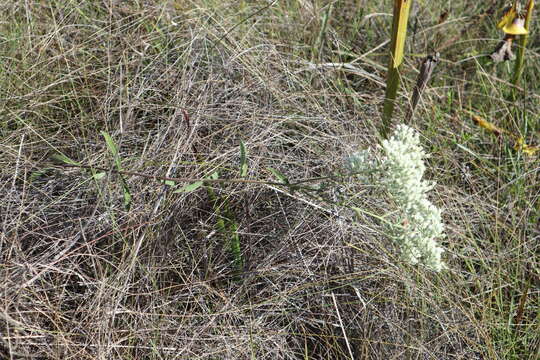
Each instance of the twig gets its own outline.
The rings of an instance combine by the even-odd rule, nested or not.
[[[332,292],[331,294],[336,311],[340,325],[347,348],[350,356],[352,360],[355,358],[352,351],[343,323],[341,316],[339,312],[338,305],[334,293]]]

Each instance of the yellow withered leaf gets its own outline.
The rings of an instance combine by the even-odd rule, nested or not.
[[[504,135],[509,138],[514,139],[515,142],[513,146],[514,150],[523,152],[526,156],[534,156],[537,152],[540,153],[540,146],[531,146],[525,143],[524,138],[504,129],[502,129],[481,117],[476,115],[471,112],[467,111],[471,116],[476,125],[477,125],[498,136]]]
[[[476,115],[472,115],[472,118],[476,125],[477,125],[495,134],[496,135],[500,135],[505,132],[503,129],[499,128],[495,125],[484,119]]]
[[[525,154],[529,156],[534,156],[539,150],[540,152],[540,147],[527,145],[524,141],[523,137],[518,137],[513,148],[517,151],[521,151]]]

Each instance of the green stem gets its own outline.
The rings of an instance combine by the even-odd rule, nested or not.
[[[514,70],[513,84],[517,86],[523,72],[524,67],[525,55],[525,50],[527,45],[529,34],[519,36],[518,46],[519,45],[516,57],[516,60]],[[534,5],[534,0],[529,0],[527,7],[527,9],[524,27],[529,31]]]
[[[399,70],[400,66],[403,62],[406,33],[410,7],[412,0],[395,0],[394,5],[390,61],[389,60],[385,98],[383,108],[383,123],[380,133],[383,138],[387,138],[394,108],[400,81]]]

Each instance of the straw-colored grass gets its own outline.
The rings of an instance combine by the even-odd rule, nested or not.
[[[339,0],[329,12],[328,1],[62,1],[4,1],[0,6],[0,275],[0,358],[78,359],[537,359],[540,353],[539,326],[539,161],[516,151],[504,136],[496,137],[475,126],[467,110],[520,135],[532,146],[539,141],[538,44],[531,35],[520,86],[528,95],[505,101],[512,88],[509,64],[492,64],[486,56],[501,38],[496,24],[500,2],[418,1],[411,11],[398,101],[407,104],[421,58],[432,47],[441,52],[441,59],[410,124],[422,133],[422,145],[430,154],[427,177],[438,182],[430,200],[443,210],[447,237],[440,241],[449,270],[438,274],[404,264],[382,221],[392,206],[368,184],[341,177],[345,156],[358,149],[376,146],[381,118],[392,2]],[[327,178],[302,184],[317,189],[310,192],[271,184],[211,182],[190,192],[177,192],[164,182],[141,176],[116,174],[117,159],[125,171],[168,177],[203,179],[218,171],[219,177],[281,182],[280,173],[292,183],[309,178]],[[52,160],[59,152],[79,163],[110,169],[101,175]],[[243,266],[231,252],[231,239],[238,243]],[[395,108],[393,124],[401,122],[406,106]],[[108,134],[118,150],[113,156],[101,132]],[[360,217],[338,203],[363,208]],[[244,142],[247,168],[242,166],[240,142]],[[131,195],[129,211],[124,203],[126,187]],[[450,12],[440,24],[441,8]],[[221,232],[219,222],[231,225]]]

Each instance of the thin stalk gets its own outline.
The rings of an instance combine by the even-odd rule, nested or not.
[[[134,176],[150,179],[157,181],[172,183],[193,182],[201,181],[201,182],[210,184],[223,183],[239,183],[265,185],[279,186],[291,188],[306,189],[302,185],[313,182],[330,179],[338,179],[347,176],[337,175],[325,176],[301,179],[294,182],[276,182],[260,180],[237,178],[223,179],[225,178],[199,178],[177,177],[172,177],[153,175],[138,172],[122,170],[97,166],[85,165],[73,162],[74,163],[67,163],[57,164],[64,167],[86,169],[93,171],[100,171],[109,172],[115,174]]]
[[[525,55],[525,51],[528,40],[529,34],[520,35],[518,43],[519,46],[517,52],[515,65],[514,69],[514,73],[513,84],[517,86],[523,72],[524,67]],[[524,27],[530,33],[529,29],[532,17],[533,10],[534,6],[534,0],[529,0],[527,7],[525,20]]]
[[[412,0],[394,0],[393,22],[391,40],[391,51],[387,77],[385,99],[383,107],[383,123],[380,133],[383,138],[387,138],[388,133],[391,121],[400,80],[399,69],[403,61],[405,41],[410,7]]]
[[[322,54],[324,46],[326,32],[329,20],[330,19],[334,4],[330,4],[324,13],[322,19],[322,23],[315,45],[312,50],[312,62],[315,62],[315,60],[320,61]]]

